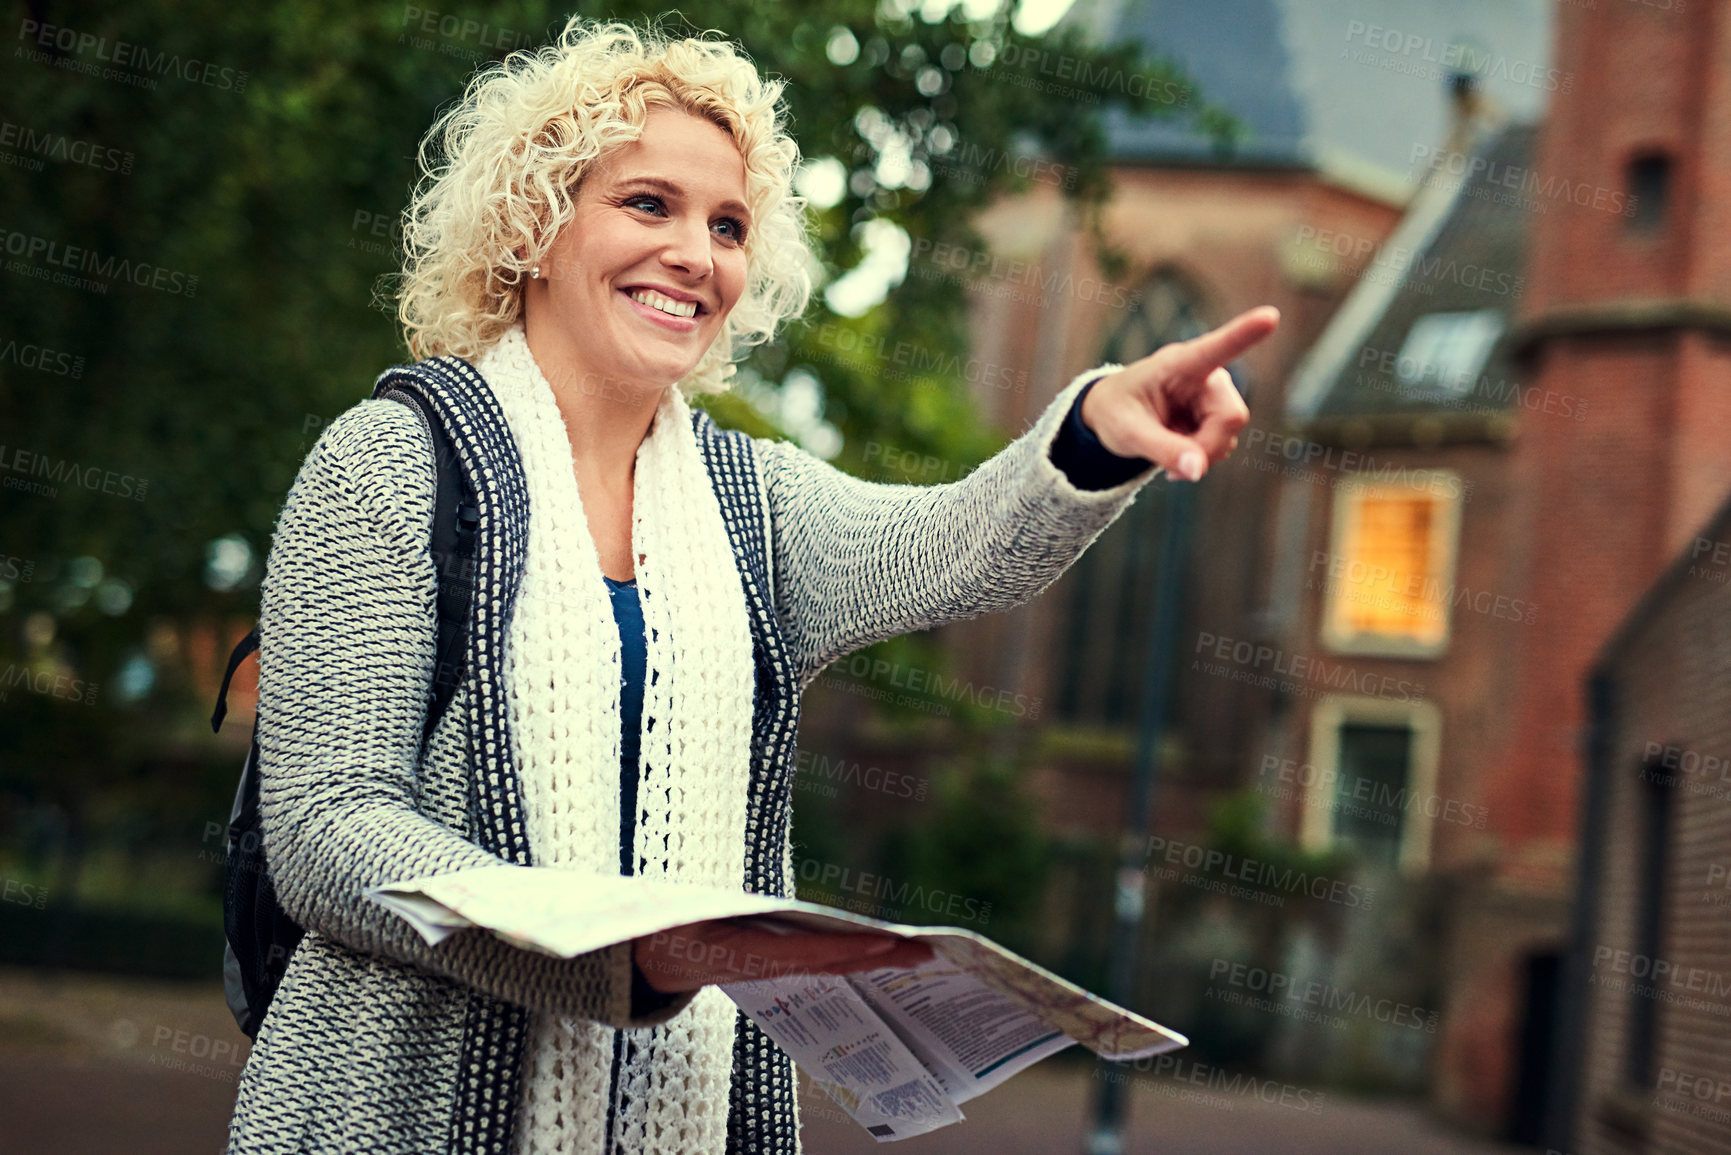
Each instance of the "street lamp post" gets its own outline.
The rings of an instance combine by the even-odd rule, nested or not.
[[[1115,923],[1108,980],[1108,998],[1123,1006],[1133,999],[1137,946],[1143,923],[1147,873],[1147,843],[1152,821],[1153,796],[1159,768],[1160,741],[1169,715],[1184,562],[1188,554],[1195,486],[1170,481],[1162,488],[1165,504],[1154,609],[1145,650],[1138,733],[1129,811],[1122,838],[1115,890]],[[1114,1079],[1111,1067],[1101,1059],[1100,1086],[1084,1155],[1121,1155],[1126,1101],[1123,1082]]]

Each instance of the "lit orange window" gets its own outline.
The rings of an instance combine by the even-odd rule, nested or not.
[[[1458,508],[1446,486],[1420,489],[1405,485],[1361,484],[1342,488],[1335,505],[1334,549],[1325,557],[1313,558],[1312,572],[1325,592],[1324,638],[1336,649],[1416,655],[1437,652],[1447,643]]]

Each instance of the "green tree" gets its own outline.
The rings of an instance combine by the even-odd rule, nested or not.
[[[215,623],[218,636],[255,613],[258,567],[286,489],[321,426],[366,395],[380,369],[405,357],[391,317],[374,305],[379,278],[396,267],[394,224],[414,181],[414,145],[476,67],[557,31],[569,9],[537,2],[467,4],[460,18],[419,5],[301,2],[239,7],[202,0],[115,7],[80,1],[28,6],[0,90],[12,157],[0,181],[0,455],[0,664],[14,680],[0,709],[0,788],[75,810],[88,794],[138,782],[152,752],[171,747],[193,758],[205,703],[165,649],[163,624]],[[1156,115],[1179,110],[1145,96],[1189,91],[1181,74],[1128,46],[1094,49],[1072,32],[1035,41],[1014,31],[1006,8],[975,20],[942,5],[850,0],[793,5],[717,0],[701,9],[701,23],[739,40],[763,67],[785,77],[794,131],[807,158],[836,158],[847,174],[841,197],[812,218],[821,261],[832,277],[857,265],[872,221],[890,222],[917,243],[982,248],[969,222],[979,208],[1026,183],[1006,158],[1035,153],[1075,174],[1070,194],[1087,210],[1108,189],[1099,111],[1120,103]],[[980,421],[949,355],[966,357],[963,289],[953,281],[908,278],[864,317],[840,317],[821,302],[781,340],[755,352],[744,372],[768,398],[801,368],[821,383],[822,416],[842,433],[841,466],[893,478],[861,450],[874,441],[968,466],[1002,444]],[[1031,87],[1056,54],[1077,63],[1098,104],[1051,98]],[[890,377],[881,358],[842,351],[841,333],[926,350],[924,369]],[[582,2],[580,14],[695,27],[651,4]],[[738,396],[714,403],[723,420],[765,431],[768,419]],[[964,145],[975,159],[966,179],[930,178],[932,166]],[[33,689],[58,677],[96,686],[93,705]],[[98,272],[80,271],[76,249],[95,256]],[[209,771],[215,806],[227,769]]]

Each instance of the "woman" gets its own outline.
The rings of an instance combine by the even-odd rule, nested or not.
[[[722,387],[739,352],[803,310],[809,291],[802,204],[789,190],[798,152],[780,124],[779,91],[725,42],[681,41],[573,20],[555,44],[484,72],[428,140],[444,149],[409,208],[400,316],[416,356],[448,355],[466,384],[436,397],[480,502],[480,551],[467,668],[455,698],[422,750],[421,727],[433,674],[432,437],[409,406],[368,400],[334,421],[307,459],[281,514],[262,591],[260,715],[262,829],[281,905],[306,930],[246,1064],[231,1130],[230,1151],[797,1152],[792,1067],[714,985],[776,969],[827,973],[920,962],[927,949],[876,935],[774,935],[717,922],[560,961],[466,930],[434,946],[362,895],[369,886],[504,860],[791,894],[789,800],[799,693],[828,662],[881,638],[1019,604],[1052,583],[1160,467],[1193,481],[1231,449],[1247,413],[1222,366],[1274,329],[1273,309],[1255,310],[1207,336],[1072,381],[1028,433],[962,482],[929,488],[861,483],[788,444],[721,433],[683,395]]]

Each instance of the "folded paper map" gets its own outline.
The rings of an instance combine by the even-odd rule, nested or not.
[[[801,901],[645,879],[501,864],[374,887],[368,895],[404,918],[432,945],[465,928],[482,928],[521,948],[565,958],[716,918],[748,919],[762,929],[778,931],[881,932],[931,945],[934,959],[915,968],[890,967],[838,976],[767,974],[720,988],[843,1108],[881,1142],[903,1139],[963,1120],[959,1105],[1075,1042],[1110,1060],[1142,1058],[1187,1045],[1186,1037],[1106,1001],[964,928],[903,926]]]

